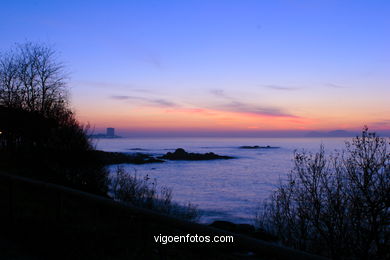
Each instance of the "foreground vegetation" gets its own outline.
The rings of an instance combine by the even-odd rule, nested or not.
[[[196,206],[190,203],[186,205],[180,205],[172,201],[172,189],[164,186],[160,187],[157,184],[157,180],[152,180],[149,176],[141,177],[137,176],[135,172],[133,175],[127,172],[121,167],[117,167],[111,178],[111,194],[114,199],[120,201],[145,208],[146,208],[160,212],[190,221],[196,222],[201,217]]]
[[[326,157],[323,146],[317,154],[302,152],[296,152],[294,158],[295,166],[285,182],[282,182],[272,196],[264,204],[257,218],[258,224],[263,228],[279,237],[284,244],[300,249],[331,257],[333,259],[390,259],[390,157],[388,140],[379,137],[374,133],[370,133],[366,127],[361,135],[346,143],[345,150]]]
[[[67,75],[61,62],[58,62],[56,53],[49,46],[31,43],[17,45],[9,51],[0,55],[0,63],[0,166],[9,172],[71,187],[100,195],[105,195],[107,191],[107,172],[102,164],[92,152],[93,148],[86,134],[89,127],[82,126],[76,119],[74,112],[70,109],[67,88]]]

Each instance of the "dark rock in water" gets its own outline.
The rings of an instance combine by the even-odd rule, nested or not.
[[[163,160],[157,159],[147,154],[140,153],[136,153],[131,155],[130,156],[131,159],[130,159],[129,163],[138,164],[155,163],[165,162]]]
[[[278,237],[275,236],[269,233],[263,229],[258,229],[256,230],[254,226],[249,224],[237,224],[227,221],[215,221],[211,224],[209,224],[209,226],[227,231],[231,232],[245,235],[258,239],[265,241],[271,242],[275,242],[279,241]]]
[[[169,152],[158,158],[162,159],[175,160],[206,160],[225,159],[232,159],[235,157],[217,155],[217,154],[211,152],[203,154],[197,153],[190,153],[186,152],[183,148],[179,148],[174,151],[176,152]]]
[[[269,233],[263,229],[259,229],[253,233],[252,234],[251,236],[258,239],[271,242],[275,242],[279,240],[279,238]]]
[[[243,149],[271,149],[280,148],[278,147],[273,147],[268,145],[266,146],[260,146],[256,145],[254,146],[241,146],[238,148]]]
[[[243,149],[258,149],[261,147],[259,146],[255,145],[257,146],[241,146],[238,148]]]
[[[100,162],[106,165],[117,164],[125,163],[136,164],[154,163],[159,162],[164,162],[163,160],[157,159],[147,154],[140,153],[130,154],[115,152],[108,152],[96,150],[91,152],[98,158]]]
[[[236,232],[237,226],[237,225],[231,222],[227,221],[214,221],[213,223],[209,225],[209,226],[220,229],[232,232]]]
[[[250,235],[255,232],[255,227],[253,225],[247,224],[237,224],[237,228],[236,226],[237,233],[245,234]]]

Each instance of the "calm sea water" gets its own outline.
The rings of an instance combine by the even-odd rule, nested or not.
[[[159,163],[140,165],[122,164],[127,170],[140,176],[148,175],[157,181],[158,186],[166,186],[173,189],[173,200],[182,203],[190,202],[198,206],[202,214],[201,222],[209,223],[215,220],[226,220],[238,223],[252,223],[255,215],[256,209],[261,202],[270,195],[278,183],[280,178],[283,179],[293,166],[293,154],[295,149],[315,152],[319,150],[319,146],[323,143],[327,152],[344,147],[345,138],[218,138],[153,138],[145,139],[122,138],[118,139],[95,139],[96,148],[106,151],[132,153],[139,152],[155,155],[162,155],[177,148],[183,148],[187,151],[200,153],[213,152],[220,155],[227,155],[236,157],[238,159],[205,161],[168,161],[164,163]],[[267,145],[281,147],[277,149],[239,149],[240,146],[251,146],[256,145],[263,146]],[[141,149],[136,152],[135,148]]]

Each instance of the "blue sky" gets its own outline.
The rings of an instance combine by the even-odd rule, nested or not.
[[[390,1],[208,1],[16,1],[1,1],[0,29],[1,33],[0,50],[6,51],[16,42],[32,41],[50,44],[58,51],[60,60],[64,61],[69,72],[73,106],[81,121],[90,123],[99,129],[108,126],[114,126],[128,131],[144,129],[159,131],[173,129],[195,129],[228,131],[295,130],[357,129],[366,124],[382,129],[390,129],[390,107],[388,103],[390,76],[390,17]]]

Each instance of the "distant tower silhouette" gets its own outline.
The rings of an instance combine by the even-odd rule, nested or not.
[[[114,137],[115,135],[115,128],[107,128],[106,131],[106,136],[109,137]]]

